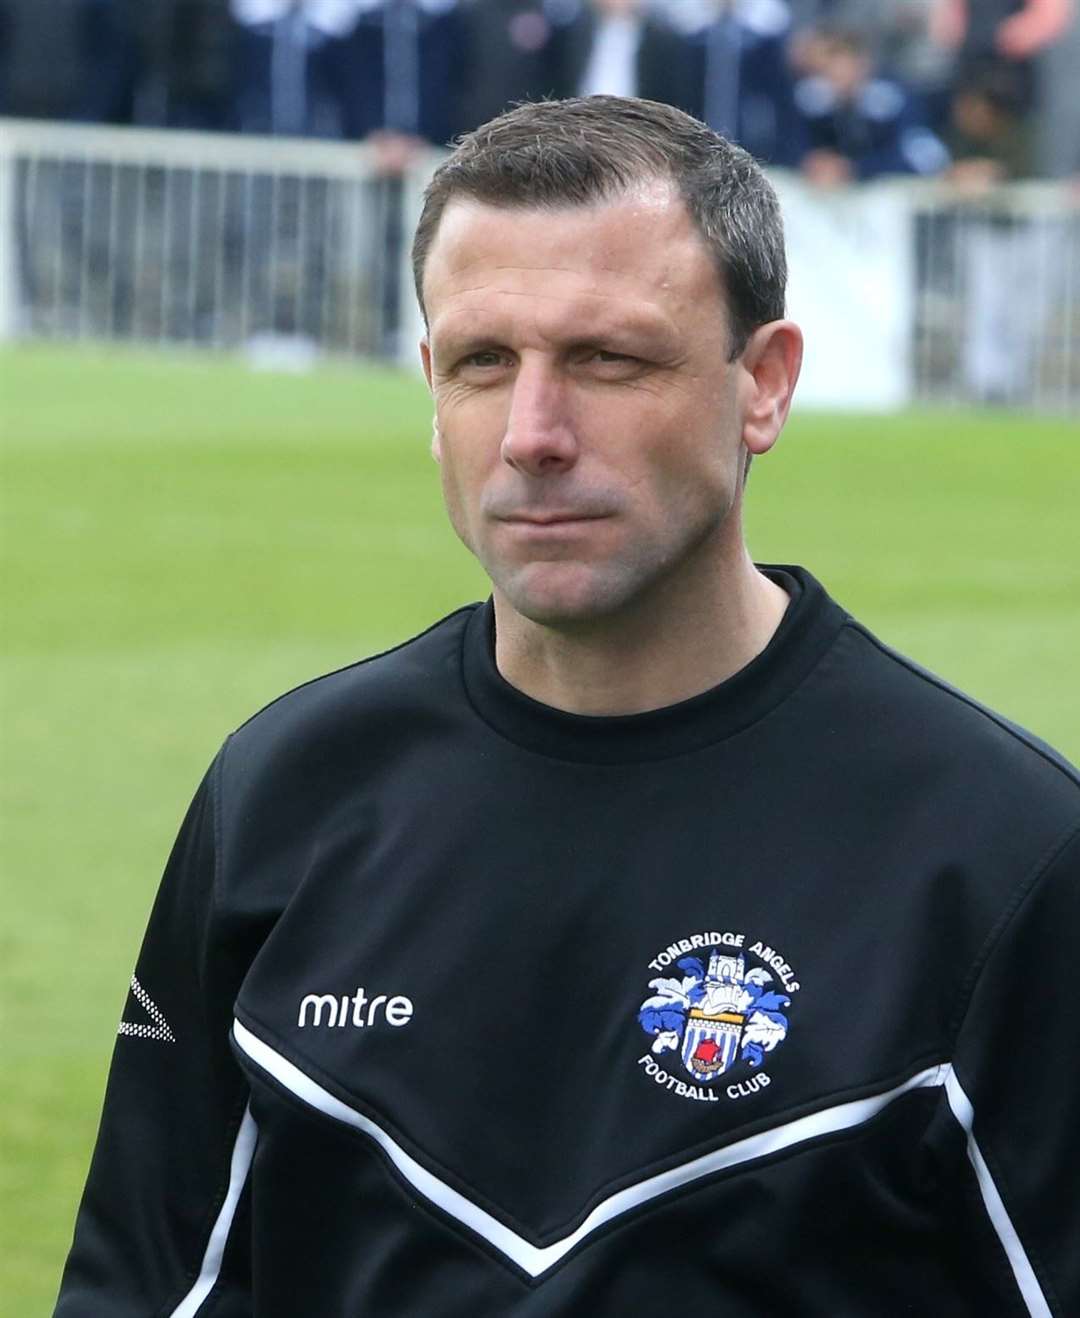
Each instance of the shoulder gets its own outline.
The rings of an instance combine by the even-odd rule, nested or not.
[[[437,711],[454,705],[459,700],[461,643],[466,624],[477,605],[468,605],[446,616],[420,634],[390,649],[309,681],[283,694],[248,719],[229,739],[226,746],[230,778],[249,778],[282,765],[296,773],[311,759],[337,762],[342,754],[359,752],[423,719],[425,711]]]
[[[1076,769],[1046,743],[881,642],[865,627],[850,618],[791,704],[803,710],[796,730],[802,781],[798,806],[830,827],[855,853],[864,848],[871,867],[887,878],[881,901],[890,901],[894,885],[942,904],[931,919],[945,927],[978,931],[974,944],[966,944],[971,955],[998,920],[1053,870],[1070,839],[1080,834],[1080,778]]]
[[[988,707],[881,641],[863,624],[849,618],[839,643],[844,669],[844,683],[853,718],[859,723],[864,747],[890,759],[890,750],[918,771],[921,782],[942,792],[946,800],[992,803],[998,820],[1045,818],[1048,826],[1080,823],[1080,773],[1063,755],[1032,733]]]
[[[454,612],[418,636],[386,652],[305,683],[264,707],[228,738],[211,773],[209,823],[212,828],[217,898],[223,911],[277,913],[286,906],[318,854],[337,849],[371,826],[386,800],[402,806],[433,790],[432,748],[442,738],[445,757],[453,764],[462,728],[470,719],[460,671],[463,634],[475,605]]]

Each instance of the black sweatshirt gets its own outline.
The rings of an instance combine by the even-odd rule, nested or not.
[[[116,1046],[100,1133],[56,1312],[62,1318],[235,1318],[647,1318],[652,1315],[1071,1315],[1080,1313],[1080,918],[1080,779],[1047,747],[881,645],[799,568],[768,569],[793,600],[767,650],[715,690],[657,712],[608,719],[570,715],[535,702],[503,681],[494,664],[492,604],[464,608],[397,649],[301,687],[269,706],[226,741],[189,810],[154,907]]]

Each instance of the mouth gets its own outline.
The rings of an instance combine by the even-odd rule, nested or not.
[[[565,512],[525,513],[504,517],[499,519],[512,525],[542,529],[563,526],[572,526],[602,520],[609,514],[572,511]]]
[[[503,519],[503,524],[508,534],[523,545],[559,544],[572,543],[588,539],[594,535],[594,528],[607,518],[596,515],[566,512],[568,513],[520,516]]]

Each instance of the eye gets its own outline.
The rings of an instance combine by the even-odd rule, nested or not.
[[[504,361],[503,355],[495,349],[480,349],[465,356],[461,361],[461,365],[467,367],[489,368],[501,366]]]
[[[601,379],[623,380],[636,376],[643,368],[642,359],[629,354],[610,349],[593,347],[582,353],[581,364],[586,370],[596,374]]]

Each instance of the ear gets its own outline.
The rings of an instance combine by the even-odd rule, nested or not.
[[[432,390],[432,363],[430,346],[426,337],[420,340],[419,346],[423,370],[429,389]],[[441,438],[437,416],[434,416],[432,424],[432,436],[430,448],[432,456],[436,462],[441,462]]]
[[[750,455],[764,454],[773,446],[787,418],[802,361],[803,339],[801,330],[793,321],[777,320],[758,327],[750,337],[739,359],[742,370],[742,440]]]

